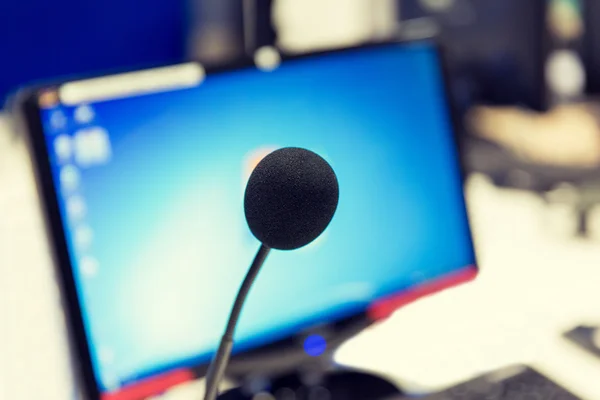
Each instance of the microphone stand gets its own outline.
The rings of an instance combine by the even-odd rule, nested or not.
[[[233,338],[236,326],[244,303],[251,287],[271,249],[262,243],[244,279],[234,302],[225,331],[222,337],[217,351],[209,366],[206,378],[206,388],[204,400],[215,400],[218,394],[218,387],[224,375],[229,360],[233,345]]]

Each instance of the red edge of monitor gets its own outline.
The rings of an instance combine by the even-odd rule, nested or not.
[[[478,269],[474,264],[466,267],[442,277],[434,281],[388,296],[373,303],[367,310],[367,316],[373,321],[380,321],[388,318],[398,309],[411,303],[421,298],[471,281],[475,279],[478,273]]]
[[[176,385],[191,381],[195,379],[193,372],[187,369],[180,369],[160,375],[121,389],[117,392],[101,394],[101,400],[139,400],[162,393]]]
[[[374,322],[384,320],[393,314],[396,310],[421,298],[458,285],[474,280],[478,273],[477,269],[473,264],[453,273],[447,275],[437,280],[385,298],[375,302],[368,308],[367,313],[368,318]],[[151,378],[122,389],[117,392],[111,393],[106,393],[101,396],[101,400],[135,400],[162,393],[174,386],[194,380],[195,377],[192,371],[187,369],[180,369]]]

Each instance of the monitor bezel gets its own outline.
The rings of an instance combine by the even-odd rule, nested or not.
[[[67,319],[69,333],[78,368],[76,372],[87,397],[92,400],[100,400],[103,395],[93,367],[90,344],[88,342],[81,304],[77,290],[67,244],[66,234],[61,216],[52,173],[48,150],[43,129],[38,98],[40,91],[58,87],[63,84],[76,79],[68,79],[52,84],[39,85],[22,90],[18,95],[18,111],[22,120],[25,136],[28,146],[45,223],[45,227],[50,243],[50,248],[60,287]],[[459,136],[462,132],[462,125],[449,91],[448,73],[442,47],[435,38],[397,38],[342,48],[321,50],[302,54],[281,54],[281,63],[290,61],[346,52],[394,45],[407,46],[421,43],[430,44],[439,57],[440,75],[443,81],[443,88],[457,155],[458,169],[464,185],[466,173]],[[231,364],[232,370],[243,371],[244,367],[236,368],[236,364],[249,365],[256,369],[263,354],[272,354],[273,350],[289,347],[298,347],[298,338],[304,331],[291,334],[288,338],[232,357]],[[365,310],[350,317],[330,321],[331,332],[337,337],[340,343],[375,322]],[[205,67],[207,76],[258,67],[251,58],[246,58],[225,66]],[[185,368],[193,371],[195,377],[201,377],[205,374],[208,362],[203,364]],[[464,194],[462,198],[464,216],[467,223],[472,244],[472,236]],[[470,266],[474,277],[478,271],[474,249],[472,245],[474,264]],[[112,74],[97,74],[86,77],[78,76],[76,80],[92,77],[110,76]]]

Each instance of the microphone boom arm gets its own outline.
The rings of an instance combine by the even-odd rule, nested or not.
[[[271,249],[262,243],[241,285],[231,310],[226,328],[221,340],[217,351],[209,367],[206,378],[206,390],[204,400],[215,400],[218,394],[218,388],[226,369],[234,343],[233,338],[237,324],[240,315],[247,296],[260,270]]]

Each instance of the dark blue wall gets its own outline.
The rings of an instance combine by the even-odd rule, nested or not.
[[[4,100],[6,94],[24,84],[39,80],[44,80],[72,74],[98,72],[114,69],[125,69],[179,61],[184,58],[184,38],[185,2],[181,0],[0,0],[0,103]]]

